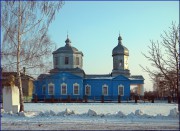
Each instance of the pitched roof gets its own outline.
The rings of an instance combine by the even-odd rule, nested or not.
[[[128,78],[131,80],[144,80],[144,77],[141,75],[133,75]]]
[[[3,79],[11,75],[15,76],[16,78],[17,76],[17,72],[2,72],[2,79]],[[21,73],[22,78],[29,78],[33,80],[35,80],[35,78],[32,78],[34,77],[27,75],[23,75],[25,74]]]
[[[114,77],[111,77],[111,74],[89,74],[85,76],[85,78],[90,79],[112,79]]]

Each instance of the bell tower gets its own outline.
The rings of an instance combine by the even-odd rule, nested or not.
[[[113,61],[113,65],[112,76],[123,75],[129,77],[130,75],[128,63],[129,52],[127,48],[124,46],[123,46],[122,42],[122,38],[119,34],[118,41],[118,45],[113,49],[112,53]]]

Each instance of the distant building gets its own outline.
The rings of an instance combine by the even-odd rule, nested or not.
[[[117,100],[119,95],[121,95],[121,100],[126,100],[130,95],[130,85],[136,85],[140,88],[143,88],[144,80],[143,76],[139,75],[140,76],[131,76],[129,68],[128,63],[129,52],[127,48],[123,46],[121,35],[118,38],[118,43],[116,47],[112,50],[113,64],[112,74],[106,74],[102,75],[98,74],[93,75],[85,73],[83,69],[83,53],[71,45],[71,42],[68,36],[65,42],[66,43],[64,47],[61,47],[52,53],[53,57],[54,69],[50,70],[49,74],[41,74],[38,78],[34,83],[35,88],[34,92],[36,95],[36,97],[39,101],[44,100],[49,100],[53,98],[55,100],[65,100],[69,99],[74,100],[83,100],[84,96],[87,96],[88,99],[95,100],[100,100],[103,95],[105,101],[108,100]]]
[[[138,87],[134,87],[131,91],[137,95],[140,96],[144,96],[144,88],[141,88],[141,86],[136,86]]]
[[[32,77],[28,75],[23,75],[25,74],[21,73],[22,84],[23,96],[26,98],[32,99],[33,89],[33,81],[36,80]],[[17,77],[16,76],[17,76],[17,72],[2,72],[2,78],[1,76],[2,82],[8,79],[9,76],[11,75],[15,76],[15,78],[17,78]],[[17,85],[17,79],[16,79],[16,81],[15,82],[16,87]]]

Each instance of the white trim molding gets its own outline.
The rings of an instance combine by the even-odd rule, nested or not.
[[[108,85],[104,84],[103,86],[102,84],[102,95],[107,96],[108,96]],[[107,94],[104,94],[104,88],[107,88]]]
[[[73,95],[79,95],[80,93],[79,89],[79,84],[78,83],[74,83],[73,86]],[[75,86],[77,86],[78,88],[78,94],[75,94],[75,88],[74,90]]]
[[[85,95],[90,96],[91,96],[91,87],[88,83],[86,86],[85,84]],[[89,87],[89,94],[86,93],[86,88]]]
[[[48,86],[48,95],[53,95],[54,95],[54,84],[53,83],[49,83]],[[50,85],[51,86],[53,87],[53,93],[51,94],[50,94],[49,89]]]
[[[67,84],[66,83],[62,83],[60,87],[61,89],[61,95],[68,95],[67,94]],[[66,88],[66,93],[64,94],[62,92],[62,87],[65,86],[66,87],[65,90]]]
[[[120,85],[118,85],[118,95],[124,96],[124,87],[121,83]],[[119,91],[121,87],[122,89],[122,94],[119,94],[120,92]]]

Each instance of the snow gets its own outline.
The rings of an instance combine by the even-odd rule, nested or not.
[[[143,115],[143,112],[140,110],[136,110],[135,113],[135,115],[140,116],[138,115]]]
[[[14,127],[20,128],[19,125],[21,122],[21,128],[32,129],[36,125],[38,129],[44,129],[45,124],[47,129],[70,129],[68,125],[70,123],[76,127],[72,129],[80,129],[76,126],[82,125],[80,126],[83,129],[87,129],[83,124],[89,127],[88,129],[104,129],[106,127],[110,129],[118,129],[120,125],[121,125],[123,129],[132,129],[132,124],[139,125],[135,128],[139,129],[143,128],[144,129],[164,129],[162,128],[171,129],[178,129],[179,115],[178,108],[178,104],[158,103],[25,103],[25,112],[16,113],[8,112],[4,112],[2,108],[1,115],[2,129],[17,129]],[[65,123],[60,127],[55,123],[60,123]],[[146,122],[150,123],[148,125],[144,124]],[[28,128],[25,126],[28,122]],[[98,123],[105,126],[99,126]],[[42,126],[39,126],[39,122]],[[50,123],[52,125],[47,126]],[[121,124],[124,123],[123,127]],[[53,124],[55,127],[52,128]]]
[[[88,111],[88,115],[91,116],[97,116],[97,113],[93,110],[89,109]]]

